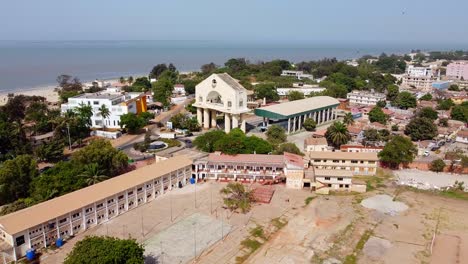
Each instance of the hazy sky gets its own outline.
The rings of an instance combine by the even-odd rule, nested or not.
[[[460,44],[468,43],[468,19],[466,15],[468,8],[468,1],[464,0],[284,0],[164,0],[80,0],[76,1],[62,0],[1,0],[0,33],[0,40],[211,40],[248,42],[255,41],[316,42],[328,42],[429,43],[442,43],[446,42]]]

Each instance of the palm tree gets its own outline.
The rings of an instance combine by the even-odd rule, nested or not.
[[[78,107],[74,109],[79,119],[88,127],[89,127],[92,125],[91,120],[92,115],[93,117],[93,110],[91,106],[92,105],[87,105],[83,103],[80,103]]]
[[[122,75],[119,79],[119,83],[124,84],[126,81],[124,77]]]
[[[101,114],[102,120],[104,131],[106,127],[105,125],[105,121],[104,123],[105,119],[107,119],[110,115],[110,110],[105,106],[107,105],[102,104],[100,108],[98,109],[100,116]]]
[[[343,122],[346,125],[351,125],[355,122],[354,121],[352,113],[348,112],[349,113],[346,113],[344,117]]]
[[[130,84],[130,86],[133,82],[134,81],[133,76],[129,76],[127,80],[128,84]]]
[[[85,177],[87,185],[89,186],[103,181],[109,178],[109,177],[102,174],[102,170],[100,170],[97,163],[93,163],[85,165],[84,171],[78,176],[83,177]]]
[[[327,142],[337,148],[338,148],[343,144],[347,143],[350,139],[351,137],[346,126],[346,125],[341,122],[337,121],[335,121],[331,126],[327,128],[325,135]]]

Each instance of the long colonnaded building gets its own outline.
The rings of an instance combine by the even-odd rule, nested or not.
[[[44,248],[55,243],[58,238],[66,239],[89,228],[100,224],[141,205],[151,201],[173,188],[180,188],[186,185],[191,177],[192,161],[184,156],[176,156],[110,179],[105,181],[56,198],[10,214],[0,217],[0,239],[9,246],[10,254],[14,260],[26,254],[27,250]]]
[[[284,127],[288,134],[293,133],[302,129],[302,125],[307,118],[311,118],[319,125],[335,121],[337,118],[336,110],[340,103],[337,99],[327,96],[318,96],[274,105],[258,108],[254,110],[255,115],[263,117],[264,126],[273,123]]]

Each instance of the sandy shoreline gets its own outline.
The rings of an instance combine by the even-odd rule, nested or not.
[[[58,93],[54,91],[57,87],[57,85],[51,85],[47,86],[44,86],[26,89],[24,89],[14,92],[0,92],[0,105],[5,105],[8,100],[8,94],[13,93],[14,95],[41,96],[45,97],[47,101],[52,103],[59,102],[59,98]],[[107,79],[102,81],[113,84],[120,82],[119,81],[118,79]],[[86,82],[82,84],[84,89],[92,85],[92,82]]]

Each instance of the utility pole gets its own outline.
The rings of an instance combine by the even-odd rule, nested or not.
[[[170,203],[170,208],[171,222],[173,222],[173,215],[172,200],[172,195],[170,191],[169,195]]]
[[[72,148],[71,142],[70,131],[69,123],[67,123],[67,128],[68,136],[69,146],[69,150],[73,149]]]

